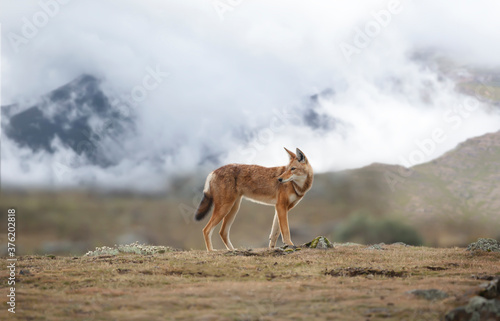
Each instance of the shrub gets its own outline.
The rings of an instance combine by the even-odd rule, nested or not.
[[[467,250],[473,252],[479,250],[489,252],[500,252],[500,242],[494,239],[488,238],[481,238],[476,241],[468,245]]]
[[[377,218],[358,213],[352,216],[346,221],[340,224],[340,226],[336,229],[335,238],[341,242],[354,242],[364,244],[386,243],[390,244],[398,242],[402,242],[409,245],[423,245],[423,240],[417,230],[410,226],[405,224],[401,221],[389,218]]]

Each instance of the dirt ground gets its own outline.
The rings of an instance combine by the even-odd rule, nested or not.
[[[16,271],[16,314],[9,313],[5,302],[0,313],[0,320],[305,320],[441,320],[448,311],[462,304],[477,292],[479,286],[484,280],[500,274],[500,253],[469,253],[463,248],[437,248],[384,245],[382,251],[354,245],[324,250],[308,249],[287,253],[280,250],[273,251],[265,249],[207,252],[198,250],[169,252],[152,255],[123,254],[88,257],[18,256]],[[407,292],[416,289],[437,289],[445,292],[447,297],[428,301]],[[2,268],[0,274],[0,285],[4,299],[8,290],[9,270]],[[1,258],[1,266],[8,267],[7,258]]]

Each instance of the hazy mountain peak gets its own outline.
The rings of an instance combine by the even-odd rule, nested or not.
[[[5,113],[8,119],[2,122],[6,135],[21,147],[26,147],[34,151],[44,150],[50,153],[55,153],[54,140],[58,139],[63,146],[71,149],[80,156],[86,158],[88,162],[101,166],[108,166],[114,163],[113,159],[106,151],[101,144],[105,138],[110,136],[119,137],[123,132],[124,126],[130,126],[129,119],[122,118],[111,105],[110,100],[101,89],[101,80],[89,74],[83,74],[66,84],[41,97],[37,103],[27,108],[19,108],[23,111],[11,115]],[[1,107],[8,111],[9,107]],[[112,132],[107,129],[112,127]],[[109,126],[110,122],[113,126]]]

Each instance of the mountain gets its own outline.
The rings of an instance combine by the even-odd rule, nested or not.
[[[453,150],[432,162],[416,166],[415,171],[428,177],[427,182],[418,184],[421,193],[425,190],[428,196],[438,193],[443,194],[443,201],[448,201],[446,208],[448,214],[458,216],[476,215],[495,215],[499,219],[500,209],[500,131],[468,140],[458,146]],[[424,204],[422,199],[420,205],[416,202],[410,203],[410,206],[423,209],[430,214],[437,214],[429,207]]]
[[[84,74],[70,82],[42,96],[32,105],[13,104],[1,107],[2,119],[2,129],[6,136],[21,147],[27,148],[34,152],[44,151],[53,154],[63,149],[70,149],[85,160],[79,164],[70,164],[74,167],[89,164],[105,167],[116,165],[123,160],[131,157],[130,153],[120,153],[121,142],[125,134],[132,135],[135,130],[135,119],[129,115],[124,115],[121,109],[127,102],[107,95],[101,87],[101,80],[91,75]],[[331,98],[334,94],[333,89],[327,89],[305,98],[301,106],[295,110],[297,116],[294,125],[300,125],[322,133],[336,129],[340,122],[320,110],[319,100]],[[221,158],[228,152],[216,148],[207,142],[201,142],[199,165],[221,166]],[[247,143],[255,138],[263,126],[251,127],[237,127],[232,129],[233,139]],[[174,157],[173,147],[184,142],[177,137],[170,150],[144,156],[144,152],[137,153],[143,159],[135,159],[134,162],[148,161],[161,165],[164,157]]]
[[[445,246],[469,243],[479,237],[499,237],[500,221],[500,131],[467,140],[437,159],[408,169],[400,166],[383,164],[373,164],[362,168],[315,175],[313,188],[290,216],[292,233],[298,243],[310,240],[311,236],[324,235],[336,238],[338,228],[353,217],[369,217],[375,220],[395,219],[420,232],[428,245]],[[16,104],[2,107],[2,130],[8,138],[20,146],[36,151],[51,153],[69,149],[81,157],[81,163],[71,167],[82,166],[81,176],[75,169],[67,180],[88,179],[90,171],[85,171],[88,163],[110,171],[115,168],[107,168],[123,161],[128,163],[118,171],[118,176],[128,176],[132,170],[142,167],[156,172],[160,182],[163,178],[165,159],[176,156],[174,151],[140,145],[125,156],[120,148],[127,135],[134,135],[136,118],[124,114],[115,104],[116,99],[104,91],[99,79],[90,75],[84,75],[43,96],[35,103],[28,105]],[[161,204],[162,218],[174,226],[179,226],[179,220],[189,221],[196,206],[208,169],[197,173],[191,172],[184,177],[170,176],[166,204]],[[272,219],[273,209],[245,201],[235,225],[241,237],[241,244],[264,246],[267,235]],[[302,128],[315,131],[320,135],[331,130],[341,130],[345,124],[318,108],[318,102],[336,94],[332,88],[306,98],[297,114],[301,118]],[[200,144],[200,164],[208,163],[207,168],[216,168],[223,156],[219,150]],[[177,240],[193,240],[185,235],[200,237],[199,230],[187,225],[175,232]],[[248,142],[259,130],[245,127],[235,131],[237,141]],[[139,171],[134,176],[138,181],[150,181],[142,179],[145,172]],[[159,229],[156,234],[159,240],[165,230]],[[177,146],[183,143],[180,138],[171,143]],[[194,245],[185,243],[182,247],[189,247]],[[31,213],[38,215],[39,209]],[[131,213],[135,218],[138,212]]]
[[[119,146],[120,138],[128,131],[133,130],[133,121],[129,116],[125,116],[112,106],[110,97],[105,94],[101,88],[101,81],[92,75],[82,75],[69,83],[52,91],[40,98],[38,102],[32,106],[22,106],[16,105],[2,106],[2,116],[7,119],[2,120],[2,128],[7,136],[21,147],[27,147],[36,152],[43,150],[49,153],[54,153],[58,147],[56,141],[60,143],[63,148],[70,148],[88,163],[106,167],[116,163],[116,155],[112,154],[106,146],[107,141],[113,141],[115,146]],[[16,113],[17,109],[22,111]]]
[[[330,198],[332,203],[330,210],[331,216],[347,217],[355,213],[360,213],[377,217],[396,217],[415,225],[431,243],[442,245],[460,244],[468,242],[471,235],[481,235],[498,233],[492,237],[499,237],[500,219],[500,131],[469,139],[435,160],[409,168],[394,165],[380,164],[373,164],[362,168],[333,173],[315,175],[315,184],[309,196],[316,199]],[[441,236],[444,230],[452,231],[444,241]]]

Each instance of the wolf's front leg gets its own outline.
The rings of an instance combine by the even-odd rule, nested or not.
[[[269,238],[270,242],[269,243],[269,248],[273,249],[276,245],[278,237],[279,239],[280,232],[279,221],[277,212],[275,212],[275,214],[272,226],[271,232]]]
[[[278,205],[277,204],[276,211],[278,217],[280,229],[283,241],[286,245],[293,246],[295,246],[294,245],[291,240],[289,227],[288,222],[288,211],[286,206],[282,206]]]

